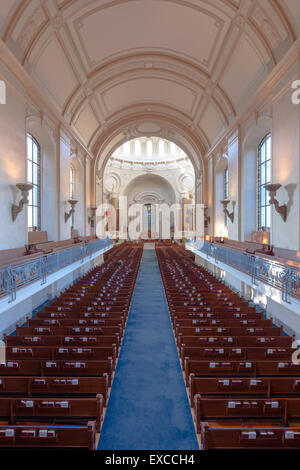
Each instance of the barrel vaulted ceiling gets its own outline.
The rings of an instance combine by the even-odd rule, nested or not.
[[[196,135],[205,153],[245,105],[253,92],[276,64],[298,36],[298,22],[300,15],[300,0],[0,0],[0,30],[2,39],[35,81],[37,85],[90,151],[96,155],[101,136],[115,126],[121,118],[142,114],[162,115],[167,120],[181,123]]]

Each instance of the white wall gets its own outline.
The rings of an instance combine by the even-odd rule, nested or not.
[[[0,188],[0,217],[1,221],[0,238],[0,249],[8,249],[24,245],[27,241],[27,236],[25,228],[26,224],[26,211],[24,210],[19,214],[15,222],[12,222],[11,207],[13,203],[18,204],[21,198],[21,194],[15,185],[19,182],[24,182],[26,177],[25,168],[26,157],[25,136],[25,106],[22,100],[18,96],[13,88],[7,83],[7,89],[6,104],[0,104]]]
[[[38,114],[36,110],[29,110],[23,101],[22,94],[17,92],[7,79],[7,88],[6,105],[0,105],[0,209],[1,226],[0,235],[0,250],[20,247],[27,243],[27,211],[26,206],[13,223],[11,215],[11,207],[13,203],[18,204],[21,198],[21,193],[16,187],[16,183],[26,181],[26,136],[27,132],[32,134],[40,144],[41,156],[41,229],[47,231],[49,240],[70,239],[70,222],[65,223],[64,218],[65,211],[69,211],[70,207],[67,201],[69,197],[69,176],[71,145],[70,139],[56,129],[51,127],[46,118]],[[90,182],[90,170],[85,175],[84,166],[85,159],[82,159],[83,163],[76,162],[76,197],[79,201],[75,217],[75,226],[83,236],[86,232],[86,184],[85,177]]]
[[[300,105],[293,104],[291,100],[291,88],[289,87],[284,94],[277,99],[273,104],[273,133],[272,150],[273,154],[272,163],[272,171],[273,183],[282,183],[282,188],[278,191],[277,196],[280,204],[288,203],[288,216],[285,224],[280,215],[272,207],[272,243],[276,246],[295,250],[299,250],[300,246],[299,233],[299,128],[300,123],[299,116]]]
[[[239,132],[237,131],[232,134],[232,135],[228,141],[228,188],[229,198],[231,202],[227,207],[227,208],[230,213],[234,210],[234,219],[233,224],[229,218],[228,225],[228,237],[231,239],[239,240],[240,236],[240,223],[241,223],[239,215],[241,201],[239,200],[240,196],[240,187],[241,183],[240,176],[240,160],[239,147],[240,141]]]

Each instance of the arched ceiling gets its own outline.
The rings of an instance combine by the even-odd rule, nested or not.
[[[138,112],[160,115],[189,127],[199,142],[202,154],[206,152],[248,101],[252,93],[272,69],[298,36],[300,5],[299,0],[0,0],[0,30],[2,39],[32,77],[39,88],[95,157],[100,149],[102,136],[106,136],[125,115],[129,118]]]

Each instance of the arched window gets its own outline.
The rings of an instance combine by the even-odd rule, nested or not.
[[[228,168],[227,166],[224,172],[224,199],[228,199],[229,195],[228,184]],[[228,226],[228,216],[229,215],[225,214],[225,226]]]
[[[171,156],[175,156],[176,150],[176,145],[172,142],[171,141],[170,148],[170,152]]]
[[[69,195],[70,199],[74,199],[75,197],[75,170],[73,166],[71,164],[70,169],[70,178]],[[73,226],[74,226],[74,214],[72,214],[70,218],[70,225]]]
[[[123,146],[123,151],[125,155],[129,155],[130,153],[130,142],[128,141],[126,141]]]
[[[262,140],[259,145],[258,150],[258,228],[260,231],[263,227],[270,228],[271,224],[271,210],[268,197],[267,192],[264,187],[264,185],[271,182],[271,134],[267,134]]]
[[[140,140],[136,140],[135,143],[135,155],[137,156],[141,156],[141,144]]]
[[[149,139],[148,138],[147,143],[146,150],[148,158],[149,156],[150,158],[153,154],[153,144],[151,140]]]
[[[29,193],[29,202],[27,207],[28,215],[28,223],[27,221],[29,231],[37,230],[41,230],[40,186],[40,148],[39,144],[35,138],[28,133],[26,138],[27,144],[27,181],[33,185],[33,189]]]
[[[159,141],[158,152],[159,150],[159,156],[163,156],[165,152],[164,146],[164,142],[161,138]]]

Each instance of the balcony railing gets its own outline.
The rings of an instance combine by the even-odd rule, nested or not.
[[[216,245],[206,241],[194,240],[187,242],[186,247],[192,251],[198,251],[214,259],[216,265],[221,262],[238,270],[250,276],[253,284],[256,285],[258,280],[281,291],[282,298],[285,302],[290,303],[290,297],[300,299],[300,269],[296,267],[250,254],[226,247]]]
[[[89,243],[81,244],[59,251],[39,257],[34,260],[26,261],[6,267],[0,270],[0,298],[8,295],[10,303],[16,299],[16,291],[21,288],[37,280],[41,280],[41,284],[45,284],[48,276],[77,261],[83,262],[89,258],[95,253],[99,251],[107,251],[113,242],[108,237],[107,239],[91,241]]]

